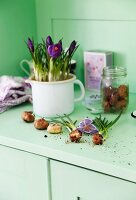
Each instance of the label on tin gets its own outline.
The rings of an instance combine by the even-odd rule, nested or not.
[[[84,55],[85,74],[85,84],[86,88],[91,89],[100,90],[100,86],[102,77],[102,72],[106,62],[105,63],[106,57],[105,59],[106,55],[104,54],[95,53],[89,52],[85,52]]]

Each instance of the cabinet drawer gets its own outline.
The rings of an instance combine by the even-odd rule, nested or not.
[[[6,147],[2,146],[0,146],[0,199],[3,200],[42,200],[49,199],[48,194],[48,186],[47,165],[47,161],[48,160],[43,157],[42,157],[21,151]]]
[[[51,180],[52,196],[52,200],[106,200],[135,200],[136,198],[136,184],[106,175],[89,170],[63,163],[56,161],[51,161]]]

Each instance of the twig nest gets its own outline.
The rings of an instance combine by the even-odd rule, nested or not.
[[[52,124],[50,124],[47,129],[47,133],[48,132],[52,134],[57,134],[62,132],[62,126],[60,124],[54,123]]]
[[[49,125],[48,121],[47,121],[43,118],[35,120],[34,125],[35,128],[39,130],[42,130],[47,129],[48,125]]]
[[[69,137],[72,143],[73,142],[78,143],[80,140],[82,136],[82,133],[77,129],[75,130],[73,130],[69,135]]]
[[[26,122],[31,123],[29,122],[34,122],[35,118],[35,116],[32,111],[24,111],[22,114],[22,119]]]
[[[93,135],[92,140],[95,145],[102,145],[103,143],[103,136],[101,134],[97,133]]]

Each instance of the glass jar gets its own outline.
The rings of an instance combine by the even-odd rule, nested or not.
[[[129,99],[129,89],[127,79],[127,72],[126,68],[120,67],[110,68],[112,67],[105,67],[103,70],[102,80],[101,85],[102,105],[104,112],[112,113],[121,111],[122,109],[124,110],[127,108]]]

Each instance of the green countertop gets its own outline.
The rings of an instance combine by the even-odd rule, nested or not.
[[[28,103],[22,104],[21,106],[17,106],[1,114],[0,115],[0,144],[6,146],[18,149],[36,154],[47,157],[53,159],[58,160],[89,169],[107,174],[124,179],[129,181],[136,182],[136,120],[130,115],[133,110],[136,110],[136,103],[135,105],[136,94],[131,94],[130,99],[129,106],[127,110],[109,132],[109,137],[103,145],[99,146],[93,146],[90,136],[84,136],[80,143],[66,143],[68,136],[68,132],[66,131],[62,134],[53,135],[49,134],[45,131],[39,131],[34,128],[33,123],[31,124],[26,123],[21,119],[21,115],[23,111],[27,111],[32,110],[32,105]],[[96,116],[91,114],[80,102],[75,105],[75,111],[71,114],[71,118],[80,120],[87,116],[93,118]],[[113,119],[116,117],[115,114],[103,114],[109,119]],[[45,133],[48,137],[44,137]]]

